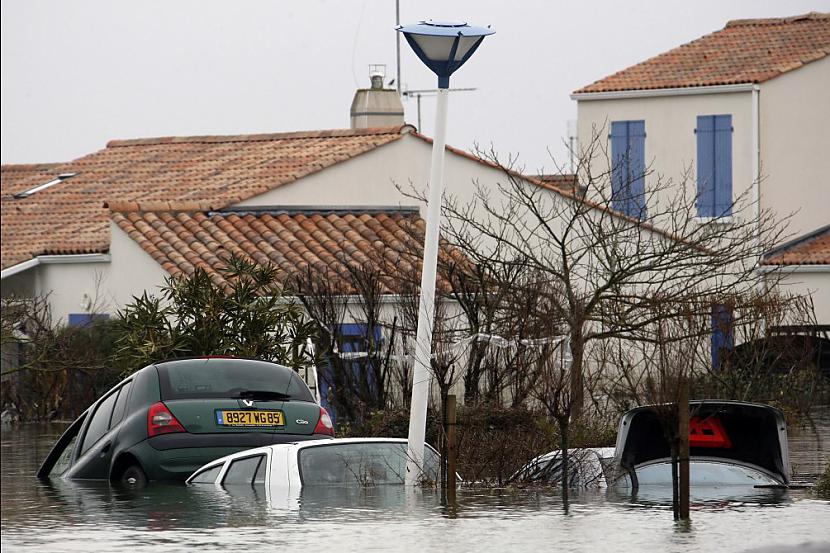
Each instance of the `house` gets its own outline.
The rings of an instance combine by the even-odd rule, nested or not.
[[[817,235],[825,236],[830,217],[830,162],[826,153],[830,151],[830,103],[827,99],[830,88],[830,13],[810,13],[788,18],[738,20],[728,22],[724,28],[625,69],[572,92],[571,98],[577,101],[579,143],[584,149],[596,136],[607,148],[608,156],[599,153],[592,161],[596,171],[612,170],[611,196],[615,207],[631,216],[644,218],[656,207],[648,202],[669,202],[669,197],[646,193],[658,178],[672,178],[676,184],[689,174],[686,192],[695,199],[696,217],[701,223],[717,218],[740,218],[752,222],[760,212],[770,212],[779,220],[788,219],[787,235],[797,239],[764,256],[764,272],[776,276],[784,258],[790,271],[784,285],[813,294],[819,324],[830,325],[830,255],[827,248],[812,250]],[[804,247],[812,252],[802,257]],[[665,194],[677,192],[669,187]]]
[[[424,190],[429,169],[431,141],[407,125],[391,127],[237,136],[208,136],[112,141],[102,150],[64,164],[2,166],[2,295],[49,296],[55,322],[77,324],[99,314],[112,314],[144,290],[155,290],[174,269],[159,263],[124,230],[122,220],[104,205],[119,206],[120,211],[140,212],[139,205],[151,206],[154,213],[182,208],[209,213],[230,209],[265,210],[271,207],[304,211],[323,211],[347,208],[359,214],[379,209],[417,208],[419,202],[398,190]],[[472,199],[474,181],[492,185],[505,179],[501,170],[459,150],[448,148],[445,183],[446,191],[464,201]]]

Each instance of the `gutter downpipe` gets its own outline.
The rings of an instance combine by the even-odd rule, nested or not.
[[[752,88],[751,100],[752,134],[753,151],[752,152],[752,172],[754,235],[754,245],[758,256],[757,265],[760,269],[764,251],[760,252],[761,241],[760,172],[760,123],[759,119],[760,115],[760,85],[754,84]],[[764,276],[760,284],[761,293],[767,292],[767,280]]]
[[[756,248],[760,246],[760,217],[761,213],[760,204],[760,147],[759,114],[760,110],[759,101],[760,86],[756,84],[752,90],[752,129],[753,151],[752,162],[754,217],[755,221],[755,242]]]

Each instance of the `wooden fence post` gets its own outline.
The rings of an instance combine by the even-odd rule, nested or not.
[[[456,482],[457,464],[456,455],[457,451],[456,446],[456,423],[457,419],[456,412],[456,396],[451,394],[447,396],[446,410],[447,432],[447,463],[446,488],[448,501],[454,502],[456,498]]]
[[[679,520],[688,520],[690,517],[690,483],[689,460],[690,455],[689,434],[689,420],[690,416],[689,399],[689,382],[687,378],[681,378],[678,402],[678,421],[679,443],[678,459],[679,465]]]

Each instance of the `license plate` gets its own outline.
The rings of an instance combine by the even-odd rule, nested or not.
[[[282,411],[250,410],[218,410],[216,413],[217,424],[223,426],[260,427],[280,427],[284,426],[284,415]]]

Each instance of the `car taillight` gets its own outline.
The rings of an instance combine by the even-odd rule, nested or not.
[[[320,415],[319,420],[314,430],[314,434],[321,434],[328,435],[334,437],[334,428],[330,417],[324,407],[320,407]]]
[[[151,437],[164,434],[186,432],[185,428],[178,421],[163,402],[157,402],[149,408],[147,426],[148,436]]]

